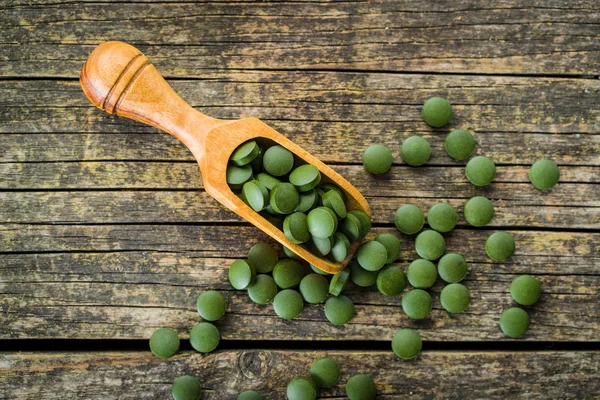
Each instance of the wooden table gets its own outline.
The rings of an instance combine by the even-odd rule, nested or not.
[[[257,389],[270,399],[282,399],[288,380],[306,374],[312,360],[327,353],[338,359],[343,371],[341,384],[320,394],[328,398],[343,398],[345,379],[356,372],[373,373],[381,399],[420,398],[599,398],[600,355],[600,4],[594,0],[500,0],[336,2],[306,1],[272,3],[252,1],[227,2],[3,0],[0,9],[0,399],[168,399],[172,380],[185,373],[199,377],[207,399],[233,399],[241,389]],[[300,317],[288,323],[276,317],[271,307],[252,304],[244,293],[231,290],[227,280],[227,266],[265,236],[207,197],[191,153],[173,138],[148,127],[99,112],[85,99],[77,79],[82,64],[95,45],[107,40],[126,40],[142,49],[185,100],[209,115],[221,118],[259,117],[341,172],[366,195],[374,211],[374,232],[393,231],[393,213],[403,203],[416,203],[424,209],[443,199],[461,211],[466,198],[480,194],[492,198],[497,212],[490,226],[474,230],[460,216],[458,228],[446,236],[448,250],[465,254],[471,270],[465,283],[472,293],[472,304],[463,314],[451,316],[439,306],[440,281],[433,287],[434,310],[424,321],[409,321],[400,309],[400,299],[381,296],[374,288],[349,287],[346,294],[356,302],[356,318],[341,328],[326,322],[321,305],[307,306]],[[178,330],[183,339],[199,318],[194,306],[197,295],[208,288],[223,290],[229,301],[228,313],[218,324],[223,340],[218,351],[205,356],[193,352],[184,339],[181,353],[167,361],[152,357],[146,343],[154,329],[165,326]],[[508,340],[497,327],[500,311],[512,305],[508,287],[512,279],[523,272],[537,276],[544,290],[539,303],[529,308],[532,329],[521,340]],[[497,164],[497,177],[491,186],[477,189],[464,179],[464,162],[451,160],[442,149],[445,133],[454,128],[472,129],[478,142],[475,154],[489,155]],[[425,340],[423,354],[412,362],[401,362],[390,352],[390,339],[400,327],[415,327]],[[397,162],[385,176],[371,177],[360,165],[362,150],[377,141],[392,147]],[[447,96],[456,112],[450,127],[432,130],[420,118],[422,101],[433,95]],[[552,157],[561,167],[561,181],[554,189],[541,193],[528,182],[528,166],[541,157]],[[430,140],[433,156],[425,167],[411,168],[399,160],[399,143],[416,133]],[[517,253],[506,263],[491,263],[482,249],[488,233],[502,229],[515,235]],[[403,268],[416,257],[411,237],[401,236]]]

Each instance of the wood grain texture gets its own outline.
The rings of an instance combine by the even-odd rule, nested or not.
[[[464,0],[447,3],[425,4],[414,0],[365,2],[210,2],[206,3],[186,2],[106,2],[92,3],[51,1],[47,7],[39,6],[49,1],[10,0],[4,7],[0,22],[3,27],[0,49],[0,74],[7,76],[37,76],[76,77],[86,57],[96,44],[109,40],[127,40],[139,46],[148,57],[156,58],[159,69],[169,76],[202,77],[210,69],[346,69],[504,74],[548,74],[597,75],[600,55],[598,24],[599,6],[592,0],[565,1],[505,0],[492,4],[483,0]]]
[[[332,388],[319,390],[320,398],[345,399],[345,382],[355,373],[371,373],[376,384],[378,399],[463,398],[467,392],[470,399],[494,399],[517,398],[539,399],[552,398],[575,399],[594,399],[600,392],[600,386],[596,378],[600,362],[600,352],[558,352],[554,351],[509,353],[505,352],[454,352],[424,351],[417,359],[408,362],[397,359],[391,351],[381,352],[317,352],[309,351],[229,350],[202,356],[197,353],[183,352],[168,360],[157,359],[148,352],[36,353],[4,353],[0,371],[0,396],[8,400],[101,399],[165,399],[170,397],[171,382],[179,376],[186,374],[198,377],[203,387],[203,399],[233,399],[239,392],[249,389],[257,390],[269,400],[284,399],[287,383],[297,376],[306,376],[312,362],[317,358],[327,355],[337,360],[342,372],[340,382]],[[398,370],[402,370],[402,379],[398,379]]]

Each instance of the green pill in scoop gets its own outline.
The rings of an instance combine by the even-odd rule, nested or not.
[[[202,392],[200,382],[194,377],[187,375],[176,378],[172,385],[171,394],[174,400],[200,400]]]
[[[423,319],[428,315],[432,308],[432,300],[430,295],[425,291],[421,289],[414,289],[409,291],[403,296],[402,301],[402,306],[403,310],[408,317],[412,319]]]
[[[376,388],[375,384],[371,375],[363,374],[356,374],[349,378],[346,384],[346,394],[350,400],[370,400],[375,399],[376,395]]]
[[[386,263],[391,263],[397,260],[400,255],[401,249],[401,243],[399,239],[394,235],[390,233],[382,233],[375,236],[374,240],[384,245],[387,252],[387,256]]]
[[[274,297],[273,302],[274,311],[280,318],[288,320],[294,319],[297,316],[302,312],[304,304],[302,297],[297,291],[290,289],[286,289],[281,291]]]
[[[309,212],[307,221],[310,234],[315,237],[324,239],[332,236],[337,229],[338,225],[337,217],[333,211],[326,207],[317,207]]]
[[[422,259],[418,259],[410,263],[408,267],[406,272],[407,278],[409,282],[414,288],[425,289],[429,288],[434,285],[437,278],[437,271],[435,265],[431,261]]]
[[[219,292],[214,290],[208,290],[203,293],[198,297],[197,302],[197,310],[199,314],[204,320],[211,321],[215,321],[221,318],[225,314],[227,305],[225,297]]]
[[[457,314],[455,313],[460,313],[466,309],[470,303],[470,293],[468,289],[463,285],[459,283],[453,283],[448,285],[443,288],[440,294],[440,301],[443,308],[450,313]]]
[[[339,222],[338,230],[342,233],[352,242],[358,240],[361,236],[363,232],[363,229],[361,221],[356,215],[352,214],[347,214],[346,217]]]
[[[292,288],[298,285],[304,276],[304,269],[301,264],[297,261],[292,259],[285,259],[279,261],[274,268],[273,273],[273,278],[278,287],[282,289],[287,289]]]
[[[335,296],[339,296],[345,288],[348,282],[350,274],[349,268],[346,268],[341,271],[333,275],[330,282],[329,289],[329,293]]]
[[[270,204],[274,211],[280,214],[290,214],[295,210],[299,203],[300,199],[299,194],[293,184],[282,182],[275,185],[270,194]]]
[[[431,151],[429,142],[425,139],[419,136],[412,136],[403,141],[401,146],[400,151],[401,158],[410,166],[418,166],[422,165],[428,161],[431,155]]]
[[[342,262],[346,258],[350,251],[351,245],[349,240],[343,233],[337,232],[334,235],[334,244],[332,247],[330,254],[334,261],[338,262]]]
[[[415,240],[415,248],[418,255],[422,258],[428,260],[435,260],[439,258],[443,253],[445,249],[445,241],[443,237],[439,232],[432,230],[425,230],[418,235]]]
[[[469,157],[473,152],[475,148],[475,140],[472,134],[466,130],[459,129],[451,132],[445,137],[444,147],[448,155],[453,158],[459,160],[463,160]]]
[[[235,260],[231,265],[228,272],[228,277],[231,284],[235,289],[242,290],[247,289],[254,281],[256,276],[256,272],[254,266],[246,260]]]
[[[549,159],[542,159],[535,162],[530,169],[529,176],[530,181],[537,189],[544,190],[550,189],[558,182],[560,175],[559,169],[556,163]]]
[[[317,238],[311,235],[311,251],[316,254],[323,257],[330,253],[334,244],[334,240],[333,236],[326,238]]]
[[[273,176],[278,177],[288,174],[292,169],[294,165],[294,157],[292,152],[279,145],[275,145],[266,150],[263,156],[263,167],[266,172]]]
[[[337,191],[333,190],[329,190],[323,194],[322,198],[323,206],[327,207],[334,211],[339,218],[345,218],[347,213],[346,207],[344,201]]]
[[[322,303],[327,297],[329,290],[329,283],[325,277],[321,275],[316,273],[312,273],[305,276],[301,281],[299,286],[299,290],[303,298],[307,303],[314,304]]]
[[[436,96],[428,99],[424,104],[422,110],[422,117],[427,124],[433,127],[441,127],[449,123],[452,117],[452,108],[449,102],[443,97]]]
[[[494,208],[492,202],[484,196],[476,196],[469,199],[465,204],[463,212],[466,221],[472,226],[481,227],[487,225],[492,219],[494,215]]]
[[[314,272],[320,275],[326,276],[331,275],[330,273],[326,272],[311,264],[310,265],[310,266],[313,271]]]
[[[495,163],[487,157],[483,156],[478,156],[471,159],[467,164],[465,168],[465,174],[468,181],[476,186],[485,186],[491,183],[495,176],[496,170]]]
[[[230,161],[237,166],[242,166],[246,165],[250,163],[258,156],[260,152],[260,148],[254,139],[246,142],[239,146],[235,149],[230,157]]]
[[[319,202],[319,196],[315,190],[310,190],[310,191],[299,193],[299,201],[298,205],[294,211],[298,212],[302,212],[306,213],[317,206]]]
[[[237,395],[236,400],[264,400],[264,398],[261,394],[256,391],[252,390],[247,390]]]
[[[450,283],[457,283],[463,280],[467,274],[468,270],[467,262],[462,255],[455,253],[448,253],[441,258],[438,262],[438,271],[439,275],[445,282]]]
[[[201,353],[208,353],[214,350],[218,346],[220,339],[220,334],[216,326],[208,322],[200,322],[193,327],[190,332],[190,344],[195,350]]]
[[[510,258],[513,254],[515,250],[515,243],[513,237],[508,233],[503,231],[499,231],[492,234],[486,239],[485,245],[485,249],[486,253],[492,260],[501,262],[506,260]]]
[[[337,362],[330,357],[323,357],[314,361],[310,369],[311,380],[315,383],[317,387],[324,388],[330,388],[337,384],[340,378],[340,368]]]
[[[263,305],[271,302],[277,293],[277,286],[271,276],[261,274],[256,277],[256,281],[247,289],[249,297],[254,303]]]
[[[325,315],[328,321],[334,325],[343,325],[350,321],[354,316],[355,310],[353,302],[346,296],[341,295],[336,297],[331,297],[326,301],[324,309]]]
[[[234,165],[229,165],[226,169],[226,181],[229,186],[233,189],[237,189],[241,188],[243,184],[252,178],[252,169],[250,165],[246,165],[242,167],[232,166]]]
[[[500,317],[500,328],[505,335],[514,338],[520,338],[528,331],[530,323],[530,319],[526,311],[517,307],[513,307],[505,310]]]
[[[289,258],[299,261],[303,261],[303,259],[291,250],[288,248],[284,246],[282,246],[283,248],[284,254]]]
[[[296,212],[287,216],[284,220],[283,227],[283,231],[286,237],[293,243],[298,244],[306,242],[310,239],[311,236],[308,229],[308,220],[306,214],[300,212]]]
[[[352,210],[347,213],[350,215],[354,215],[360,222],[361,230],[358,239],[363,239],[370,232],[371,226],[371,219],[368,214],[367,215],[364,211],[358,210]]]
[[[242,190],[243,198],[245,201],[254,211],[259,212],[263,210],[269,203],[269,191],[260,181],[256,180],[252,180],[243,184]]]
[[[315,385],[308,379],[302,377],[298,377],[293,379],[287,386],[286,395],[288,400],[315,400],[317,394]]]
[[[313,189],[319,184],[321,180],[321,176],[320,172],[317,167],[309,164],[304,164],[294,169],[290,174],[289,178],[289,182],[295,186],[299,192],[305,192],[309,191]]]
[[[350,263],[350,278],[354,284],[360,287],[367,287],[372,285],[376,283],[379,271],[368,271],[361,267],[355,260]]]
[[[406,283],[406,279],[404,271],[398,266],[390,265],[381,270],[378,274],[376,282],[378,290],[383,294],[387,296],[397,296],[401,294],[405,287]]]
[[[393,162],[393,158],[391,150],[386,146],[382,144],[374,144],[366,149],[363,154],[363,165],[366,171],[372,174],[382,174],[388,171],[391,167]]]
[[[149,344],[152,354],[159,358],[168,358],[174,355],[179,350],[180,342],[177,332],[170,328],[160,328],[154,331],[149,341]]]
[[[248,256],[248,260],[258,273],[267,273],[272,271],[274,267],[277,263],[279,259],[277,251],[273,246],[268,243],[260,242],[255,244],[249,249]]]
[[[425,219],[423,212],[420,208],[412,204],[406,204],[398,208],[394,216],[394,223],[397,229],[401,232],[408,235],[416,234],[423,228]]]
[[[325,183],[319,186],[323,193],[332,190],[336,191],[344,201],[345,203],[346,199],[346,196],[344,192],[341,188],[336,185],[332,183]]]
[[[456,225],[458,219],[458,215],[455,209],[449,204],[444,202],[440,202],[435,204],[429,208],[427,215],[427,221],[430,227],[435,230],[443,233],[451,231]]]
[[[282,183],[280,182],[282,181],[266,173],[262,172],[257,175],[257,180],[261,182],[268,190],[272,190],[278,183]]]
[[[406,360],[412,359],[418,356],[422,348],[422,340],[419,334],[414,329],[406,328],[398,331],[394,336],[391,344],[394,354],[399,358]]]
[[[388,258],[386,247],[381,243],[377,241],[366,241],[358,248],[357,255],[358,263],[365,269],[371,271],[376,271],[381,269],[385,265]]]
[[[539,281],[534,277],[530,275],[521,275],[515,278],[514,278],[510,286],[510,292],[513,299],[519,304],[527,306],[532,305],[537,302],[541,294],[541,287]]]

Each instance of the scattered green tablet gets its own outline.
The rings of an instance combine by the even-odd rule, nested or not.
[[[295,186],[290,183],[282,182],[275,185],[270,194],[270,204],[274,211],[281,214],[290,214],[295,210],[299,203],[300,198]]]
[[[499,231],[492,234],[488,237],[485,243],[485,249],[486,253],[492,260],[497,261],[505,261],[511,257],[515,250],[515,243],[513,237],[508,233],[503,231]]]
[[[451,120],[452,116],[452,109],[450,104],[445,98],[436,96],[428,99],[424,104],[422,110],[422,117],[426,123],[433,127],[441,127],[447,124]]]
[[[308,229],[308,220],[306,214],[299,212],[295,212],[285,217],[283,225],[283,230],[285,235],[292,243],[297,244],[303,243],[308,241],[311,237]]]
[[[346,268],[334,275],[331,279],[329,289],[329,293],[335,296],[339,296],[342,292],[346,286],[348,282],[350,273],[349,268]]]
[[[427,221],[430,227],[435,230],[443,233],[451,231],[456,225],[458,219],[458,215],[455,209],[449,204],[445,202],[440,202],[435,204],[428,210],[427,217]]]
[[[371,271],[376,271],[381,269],[385,264],[388,258],[386,247],[381,243],[377,241],[366,241],[358,248],[357,255],[358,263],[365,269]]]
[[[463,311],[467,308],[470,303],[470,293],[468,289],[463,285],[459,283],[453,283],[444,287],[441,292],[440,297],[440,301],[443,308],[447,311],[454,314],[459,313]]]
[[[200,315],[204,320],[211,321],[215,321],[221,318],[225,314],[227,306],[225,298],[220,292],[213,290],[208,290],[203,293],[198,297],[197,302],[197,310]]]
[[[535,162],[532,166],[529,173],[529,178],[531,182],[537,189],[544,190],[550,189],[558,182],[560,175],[559,169],[556,163],[549,159],[542,159]]]
[[[277,251],[273,246],[268,243],[260,242],[253,245],[250,249],[248,253],[248,260],[258,273],[268,273],[272,271],[274,267],[277,263],[279,259]]]
[[[530,320],[527,312],[520,308],[516,307],[505,309],[500,317],[500,328],[505,335],[514,338],[520,338],[529,330]]]
[[[299,377],[295,378],[288,384],[286,394],[288,400],[315,400],[317,395],[315,386],[308,378]]]
[[[350,400],[370,400],[375,399],[376,395],[376,388],[375,384],[371,375],[363,374],[357,374],[351,377],[350,377],[346,384],[346,394]]]
[[[255,279],[256,273],[254,266],[246,260],[236,260],[230,266],[228,274],[229,280],[231,284],[234,288],[239,290],[243,290],[247,288],[253,283]]]
[[[468,158],[473,152],[475,148],[475,140],[472,134],[466,130],[459,129],[451,132],[447,135],[444,143],[444,147],[448,155],[454,159],[461,160]]]
[[[393,158],[391,150],[386,146],[382,144],[374,144],[366,149],[363,154],[363,165],[366,171],[372,174],[382,174],[388,171],[391,167],[393,162]]]
[[[341,295],[336,297],[331,297],[326,301],[324,309],[325,315],[328,321],[334,325],[343,325],[350,321],[353,317],[355,311],[353,302],[346,296]]]
[[[541,287],[539,281],[534,277],[530,275],[521,275],[515,278],[514,278],[510,286],[510,292],[513,299],[519,304],[527,306],[532,305],[538,301],[541,293]]]
[[[404,289],[406,284],[406,280],[404,271],[398,266],[390,265],[381,270],[378,275],[376,281],[378,290],[383,294],[387,296],[399,296]]]
[[[478,156],[471,159],[467,164],[465,168],[465,175],[469,182],[476,186],[485,186],[491,183],[495,176],[496,170],[495,164],[492,160],[487,157],[483,156]]]
[[[277,177],[286,175],[292,170],[294,163],[294,157],[292,152],[279,145],[274,145],[266,150],[263,156],[263,166],[266,172]]]
[[[154,331],[149,341],[150,350],[157,358],[168,358],[174,355],[179,350],[180,342],[177,332],[170,328],[160,328]]]
[[[235,149],[230,157],[230,161],[237,166],[243,166],[251,162],[258,156],[260,152],[260,148],[254,139],[246,142],[239,146]]]
[[[324,388],[330,388],[337,384],[340,378],[340,369],[338,363],[330,357],[323,357],[314,361],[310,369],[311,380],[316,384],[317,387]]]
[[[194,377],[187,375],[176,378],[172,385],[171,393],[174,400],[199,400],[201,396],[201,386],[198,380]]]
[[[193,327],[190,332],[190,344],[195,350],[201,353],[208,353],[214,350],[218,346],[220,339],[220,334],[216,326],[208,322],[200,322]]]
[[[414,234],[418,232],[423,228],[425,219],[422,210],[418,207],[414,205],[410,204],[406,204],[398,208],[394,216],[394,222],[397,229],[401,232],[405,234],[410,235]]]
[[[350,276],[353,283],[358,286],[363,287],[367,287],[372,285],[376,283],[379,271],[368,271],[363,268],[354,260],[350,262],[349,268],[351,272]]]
[[[292,288],[298,285],[304,276],[304,269],[301,264],[297,261],[292,259],[283,259],[278,262],[274,268],[273,273],[273,278],[278,287],[282,289],[287,289]]]
[[[375,236],[374,240],[384,245],[386,249],[387,253],[387,258],[386,263],[391,263],[397,260],[400,255],[401,249],[401,245],[400,241],[394,234],[388,233],[382,233]]]
[[[247,289],[249,297],[254,303],[263,305],[271,302],[277,293],[277,286],[274,281],[272,277],[268,275],[259,274],[256,278],[256,281]]]
[[[326,207],[317,207],[309,212],[307,221],[310,234],[315,237],[324,239],[333,235],[337,228],[338,224],[337,217],[333,211]]]
[[[439,275],[445,282],[450,283],[457,283],[463,280],[467,274],[468,270],[467,262],[462,255],[455,253],[448,253],[441,258],[438,262],[438,271]]]
[[[432,230],[425,230],[418,235],[415,240],[415,248],[418,255],[422,258],[428,260],[435,260],[440,257],[443,253],[445,249],[445,241],[443,237],[439,232]]]
[[[273,301],[273,305],[275,313],[281,318],[288,320],[292,319],[299,315],[303,309],[304,303],[301,295],[297,291],[290,289],[286,289],[281,291],[274,297]]]
[[[431,261],[422,259],[417,259],[410,264],[407,269],[406,274],[407,278],[409,282],[414,288],[425,289],[429,288],[434,285],[437,278],[437,271],[435,265]]]
[[[241,188],[244,183],[251,179],[252,175],[252,169],[250,165],[240,167],[229,165],[226,169],[226,181],[229,186],[233,189],[237,189]]]
[[[313,189],[320,183],[321,177],[320,171],[315,166],[308,164],[304,164],[294,169],[291,173],[289,177],[289,182],[295,186],[299,192],[305,192],[309,191]]]
[[[406,360],[412,359],[418,356],[422,348],[422,340],[419,334],[414,329],[406,328],[398,331],[394,336],[391,343],[392,349],[395,355],[400,358]]]
[[[324,206],[329,208],[334,211],[339,218],[345,218],[347,213],[346,207],[344,201],[337,191],[333,190],[329,190],[323,194],[322,201]]]
[[[327,297],[329,289],[329,283],[325,277],[319,274],[313,273],[305,276],[301,281],[299,286],[299,290],[302,296],[307,303],[315,304],[324,302]]]
[[[428,315],[432,308],[432,300],[430,295],[425,291],[421,289],[413,289],[404,294],[402,301],[402,307],[405,313],[409,318],[414,319],[423,319]]]
[[[419,166],[427,162],[431,155],[431,151],[429,142],[425,139],[419,136],[411,136],[404,141],[401,146],[400,153],[401,157],[408,165],[413,166]]]
[[[480,227],[487,225],[492,219],[494,215],[494,208],[492,202],[484,196],[476,196],[469,199],[465,204],[463,213],[466,221],[473,226]]]
[[[254,211],[259,212],[263,210],[269,203],[269,191],[260,181],[256,180],[251,180],[251,181],[244,183],[242,190],[243,197],[245,201]]]
[[[252,390],[246,390],[238,395],[235,400],[264,400],[264,398],[261,394],[256,391]]]

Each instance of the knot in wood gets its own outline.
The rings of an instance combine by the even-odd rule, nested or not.
[[[271,370],[271,358],[268,353],[259,350],[257,351],[245,351],[241,353],[238,358],[238,366],[241,372],[246,378],[253,379],[260,379],[265,377]]]

